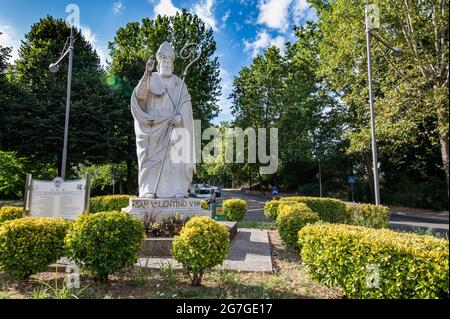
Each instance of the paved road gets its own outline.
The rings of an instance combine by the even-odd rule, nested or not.
[[[410,212],[404,209],[393,209],[390,220],[391,226],[393,229],[404,230],[412,230],[415,228],[423,230],[432,229],[437,232],[442,233],[446,233],[448,236],[449,230],[449,216],[440,216],[428,214],[420,214],[416,212]],[[247,201],[248,213],[244,219],[248,221],[269,221],[263,214],[264,201],[271,200],[271,195],[265,196],[262,194],[244,194],[239,191],[233,190],[222,190],[222,198],[218,198],[218,202],[224,200],[222,199],[235,198],[245,199]]]
[[[248,212],[244,219],[246,221],[264,221],[269,222],[270,220],[265,217],[263,211],[264,205],[266,201],[271,199],[271,197],[267,196],[252,195],[248,194],[244,194],[238,191],[222,190],[222,196],[223,197],[216,199],[221,202],[225,199],[235,198],[244,199],[248,202],[247,203]]]

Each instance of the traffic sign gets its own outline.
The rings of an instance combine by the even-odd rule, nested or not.
[[[219,221],[226,221],[226,217],[224,215],[222,205],[220,204],[213,203],[211,206],[211,215],[214,220]]]
[[[355,184],[356,182],[356,177],[354,176],[348,176],[348,183],[351,184]]]

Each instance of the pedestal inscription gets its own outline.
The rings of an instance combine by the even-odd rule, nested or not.
[[[203,216],[210,216],[210,211],[201,209],[201,200],[194,198],[184,198],[180,199],[174,198],[146,199],[148,198],[131,198],[128,207],[122,209],[122,211],[128,212],[133,216],[141,219],[142,220],[146,214],[152,214],[156,219],[159,222],[166,218],[176,214],[180,214],[184,217]]]

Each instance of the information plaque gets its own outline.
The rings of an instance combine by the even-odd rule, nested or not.
[[[33,217],[47,217],[60,218],[72,220],[83,214],[89,214],[90,175],[84,180],[77,180],[65,181],[61,178],[57,177],[52,181],[48,181],[34,180],[29,173],[26,180],[24,207],[25,215]]]

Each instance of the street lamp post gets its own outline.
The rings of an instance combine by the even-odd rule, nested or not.
[[[366,4],[365,9],[365,16],[366,36],[367,50],[368,72],[369,95],[369,99],[371,119],[371,127],[372,149],[373,167],[375,202],[376,206],[380,204],[379,174],[378,169],[378,159],[376,138],[375,125],[374,101],[373,97],[372,78],[371,44],[371,39],[372,37],[378,41],[391,51],[393,55],[397,57],[401,56],[403,52],[400,48],[393,47],[388,44],[382,37],[373,32],[372,33],[372,28],[369,15],[369,9],[370,5]],[[389,59],[386,54],[385,55],[386,58]],[[390,60],[388,61],[392,64]],[[397,73],[399,71],[396,69]]]
[[[59,63],[64,59],[67,54],[69,54],[68,76],[67,83],[66,110],[65,117],[64,142],[62,158],[61,171],[61,177],[64,181],[65,177],[67,160],[68,134],[69,122],[71,95],[72,70],[73,64],[74,40],[74,28],[75,27],[71,26],[70,31],[69,43],[69,47],[60,57],[57,62],[50,64],[49,68],[50,72],[55,73],[59,72]]]
[[[379,178],[378,167],[378,160],[376,139],[375,124],[374,116],[375,117],[374,112],[372,82],[372,74],[371,51],[371,29],[369,19],[369,8],[366,4],[365,11],[366,37],[367,47],[368,71],[369,95],[369,99],[371,119],[371,125],[372,147],[373,167],[375,202],[376,206],[380,204]]]

